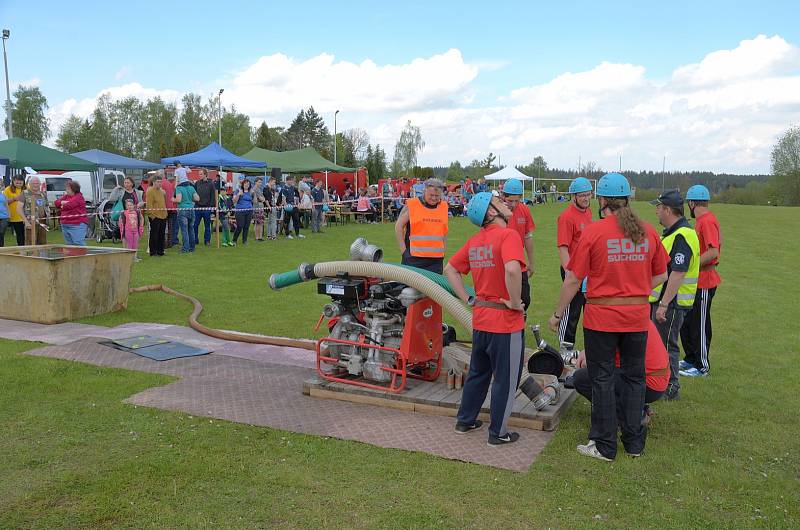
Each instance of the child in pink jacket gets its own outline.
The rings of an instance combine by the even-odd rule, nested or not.
[[[135,206],[133,200],[127,200],[125,204],[125,209],[119,219],[120,236],[122,240],[124,249],[138,250],[139,238],[143,235],[144,227],[144,222],[142,214]],[[139,262],[138,254],[134,261]]]

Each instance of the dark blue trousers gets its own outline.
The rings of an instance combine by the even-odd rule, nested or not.
[[[524,330],[512,333],[496,333],[474,330],[470,367],[464,386],[462,398],[457,417],[458,423],[472,425],[476,420],[491,384],[490,418],[489,435],[498,437],[503,436],[507,433],[507,423],[511,413],[521,373],[524,347]]]
[[[194,222],[192,227],[193,231],[194,241],[199,245],[199,226],[202,220],[204,224],[204,244],[210,244],[211,238],[211,221],[212,211],[208,210],[199,210],[194,212],[195,214]]]

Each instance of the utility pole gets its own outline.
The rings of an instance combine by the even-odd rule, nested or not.
[[[338,145],[337,136],[337,116],[340,111],[336,110],[334,114],[334,163],[336,166],[337,162],[337,149]]]
[[[224,88],[220,88],[218,95],[218,142],[221,147],[222,145],[222,134],[221,121],[222,117],[221,102],[221,97],[224,91]]]
[[[10,96],[9,78],[6,48],[6,40],[10,38],[10,30],[3,28],[2,33],[3,51],[5,71],[5,77],[7,97],[6,102],[7,131],[8,139],[13,138],[12,111],[12,106]]]
[[[665,190],[665,163],[666,157],[665,154],[662,160],[662,194]]]

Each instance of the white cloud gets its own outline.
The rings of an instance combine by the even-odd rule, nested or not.
[[[312,104],[318,112],[328,113],[334,111],[368,113],[395,111],[407,111],[455,104],[455,99],[478,74],[478,67],[466,63],[459,50],[451,49],[444,53],[425,58],[418,58],[401,65],[379,65],[369,59],[357,64],[346,61],[337,61],[333,55],[323,53],[315,57],[302,61],[279,54],[261,57],[252,65],[234,77],[230,89],[226,88],[225,100],[233,103],[242,111],[254,116],[266,116],[296,112]]]
[[[488,102],[475,95],[483,92],[472,85],[477,76],[494,68],[513,68],[502,61],[466,61],[457,49],[399,64],[378,64],[368,59],[358,63],[339,60],[326,52],[304,60],[278,54],[261,57],[248,67],[214,84],[225,87],[223,102],[249,115],[254,126],[264,119],[271,125],[287,125],[300,109],[313,105],[332,129],[332,113],[339,108],[338,128],[361,127],[391,156],[395,142],[407,120],[421,127],[427,145],[420,158],[420,163],[445,165],[456,159],[466,162],[494,151],[504,163],[528,163],[539,153],[554,167],[573,167],[580,156],[605,168],[616,168],[622,154],[623,168],[660,169],[664,154],[669,168],[743,172],[768,172],[770,149],[777,135],[791,124],[800,122],[800,48],[778,36],[758,36],[727,50],[711,51],[696,63],[678,66],[666,80],[649,77],[645,65],[603,62],[586,71],[564,73],[538,85],[506,88],[503,97]],[[176,90],[157,90],[130,82],[101,91],[95,97],[61,102],[51,109],[51,118],[63,119],[71,113],[88,116],[101,92],[111,92],[113,99],[133,95],[145,99],[157,95],[174,102],[183,94]]]
[[[595,161],[604,168],[617,168],[621,154],[624,168],[660,169],[664,154],[669,167],[682,170],[703,169],[743,173],[768,171],[770,151],[777,135],[792,123],[800,122],[800,48],[778,36],[759,36],[742,42],[734,49],[709,52],[699,63],[677,67],[667,82],[647,77],[644,66],[604,62],[587,71],[562,74],[543,84],[513,89],[494,106],[463,113],[451,108],[443,119],[440,111],[407,114],[417,124],[444,119],[449,129],[444,134],[436,127],[421,127],[429,145],[445,140],[463,150],[498,151],[502,160],[511,163],[528,163],[539,153],[554,167],[571,167],[578,158]],[[424,152],[421,160],[426,163],[447,163]],[[457,142],[452,142],[449,130],[461,130]],[[452,158],[470,160],[454,151]],[[426,121],[426,114],[440,118]]]
[[[691,86],[702,86],[715,85],[741,79],[749,79],[796,72],[800,54],[800,50],[787,42],[779,36],[769,38],[764,35],[759,35],[754,39],[741,41],[738,47],[732,50],[721,50],[710,53],[699,63],[687,65],[676,69],[673,74],[673,82],[684,83]]]

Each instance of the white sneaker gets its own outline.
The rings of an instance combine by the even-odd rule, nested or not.
[[[290,234],[286,236],[288,240],[289,239],[294,239],[294,237]]]
[[[302,234],[298,234],[298,238],[304,238],[307,237]]]
[[[583,455],[598,459],[604,461],[610,462],[614,461],[602,455],[596,447],[594,440],[590,440],[586,445],[577,445],[577,451]]]

